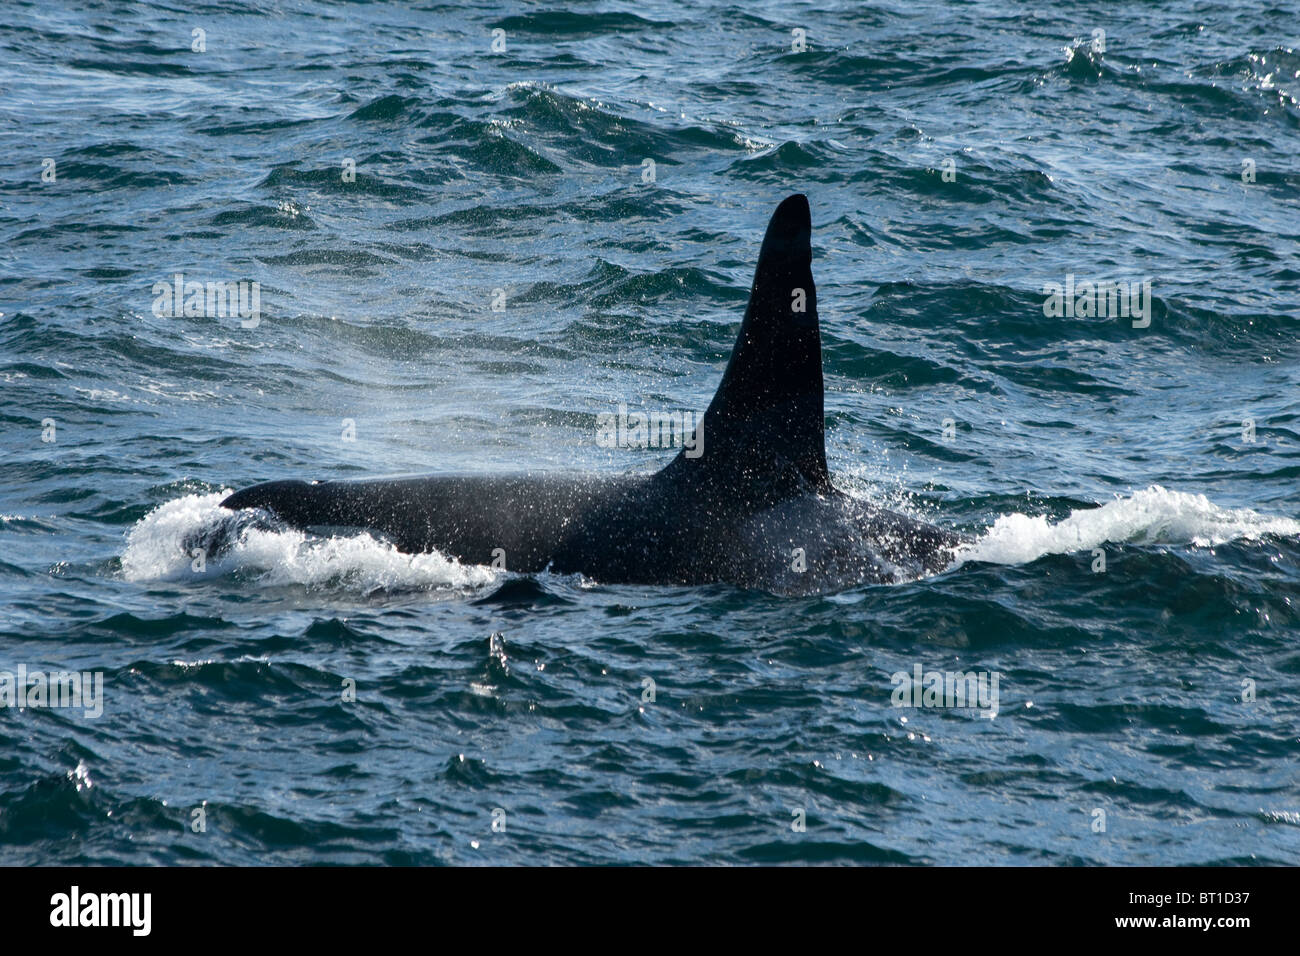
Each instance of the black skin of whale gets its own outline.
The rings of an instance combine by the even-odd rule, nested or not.
[[[235,492],[221,503],[228,509],[259,509],[291,527],[316,530],[363,529],[387,537],[401,552],[438,552],[466,563],[501,566],[516,573],[579,573],[597,582],[666,585],[725,583],[783,593],[814,593],[917,576],[947,568],[961,539],[951,532],[848,496],[832,486],[825,459],[821,344],[811,263],[811,220],[807,198],[797,194],[782,202],[772,217],[761,248],[749,302],[728,367],[701,424],[702,438],[692,458],[685,449],[658,473],[602,477],[585,475],[439,476],[353,481],[273,481]]]

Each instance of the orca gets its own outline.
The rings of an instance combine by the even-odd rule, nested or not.
[[[805,195],[787,197],[774,212],[762,243],[746,312],[721,383],[690,441],[662,471],[612,476],[551,474],[491,476],[440,475],[378,480],[323,481],[281,480],[256,485],[230,495],[221,503],[227,509],[260,509],[264,516],[300,530],[364,529],[388,539],[400,552],[437,552],[462,562],[503,567],[509,572],[580,574],[598,583],[660,585],[728,584],[778,593],[823,593],[863,584],[912,579],[947,568],[961,539],[951,531],[870,504],[834,488],[826,465],[821,340],[811,262],[811,214]]]

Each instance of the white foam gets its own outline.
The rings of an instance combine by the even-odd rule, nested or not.
[[[407,554],[368,534],[324,537],[293,530],[272,530],[247,526],[238,529],[226,550],[205,559],[206,569],[201,576],[192,569],[193,556],[186,551],[186,542],[226,523],[238,523],[239,515],[219,506],[229,491],[187,496],[162,504],[139,521],[128,534],[126,548],[121,561],[123,577],[133,581],[171,580],[221,576],[237,572],[252,574],[259,583],[269,585],[295,585],[369,593],[378,589],[421,590],[477,588],[498,581],[504,573],[485,566],[463,565],[440,554]]]
[[[1223,509],[1210,502],[1205,496],[1168,490],[1158,485],[1096,507],[1074,511],[1066,518],[1052,525],[1045,516],[1001,515],[983,536],[958,550],[956,564],[977,561],[1005,564],[1023,564],[1048,554],[1059,554],[1094,549],[1106,543],[1190,545],[1204,548],[1239,539],[1256,540],[1266,534],[1300,538],[1300,521],[1262,515],[1250,509]]]

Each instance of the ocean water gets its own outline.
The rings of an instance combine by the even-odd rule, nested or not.
[[[0,863],[450,863],[1300,864],[1300,258],[1300,8],[1294,3],[743,3],[396,4],[15,2],[0,27],[0,670],[99,672],[102,714],[52,706],[0,709]],[[596,417],[617,408],[703,411],[729,354],[767,216],[791,192],[809,195],[825,359],[828,458],[840,488],[970,535],[973,543],[943,574],[799,599],[731,588],[627,587],[400,554],[372,537],[256,532],[196,570],[184,543],[211,523],[222,492],[263,480],[441,472],[653,469],[671,452],[597,447]],[[997,708],[895,706],[896,678],[917,671],[997,674]],[[259,283],[259,320],[166,313],[154,288],[185,280]],[[1050,283],[1150,282],[1147,317],[1047,314]]]

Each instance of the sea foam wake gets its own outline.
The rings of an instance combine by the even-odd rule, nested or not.
[[[484,566],[465,565],[436,553],[415,555],[399,552],[392,544],[365,533],[325,537],[296,530],[251,523],[248,515],[219,507],[229,490],[210,494],[186,496],[163,504],[141,519],[129,532],[121,564],[124,578],[134,581],[176,580],[200,576],[217,577],[234,573],[248,574],[263,585],[292,585],[367,593],[379,590],[437,590],[477,588],[499,580],[503,572]],[[201,571],[196,569],[196,551],[202,551]]]
[[[1250,509],[1226,509],[1216,506],[1204,496],[1169,490],[1156,485],[1094,508],[1079,509],[1054,524],[1047,517],[1013,513],[1000,516],[981,537],[958,551],[956,564],[977,561],[1001,564],[1023,564],[1046,555],[1089,550],[1108,544],[1215,546],[1233,540],[1256,540],[1265,535],[1300,537],[1300,520],[1262,515]]]
[[[252,521],[248,515],[219,507],[227,492],[182,497],[159,506],[131,528],[121,563],[124,578],[134,581],[173,580],[237,573],[251,575],[260,583],[352,591],[473,589],[497,582],[503,573],[485,566],[466,565],[437,553],[412,555],[398,551],[392,544],[366,533],[326,537]],[[1020,565],[1046,555],[1090,550],[1108,543],[1207,547],[1238,539],[1255,540],[1266,534],[1300,538],[1300,520],[1262,515],[1250,509],[1221,509],[1203,496],[1153,486],[1094,508],[1080,509],[1054,524],[1046,517],[1014,513],[1001,516],[984,534],[958,551],[953,567],[972,561]],[[196,569],[196,551],[203,552],[200,570]]]

